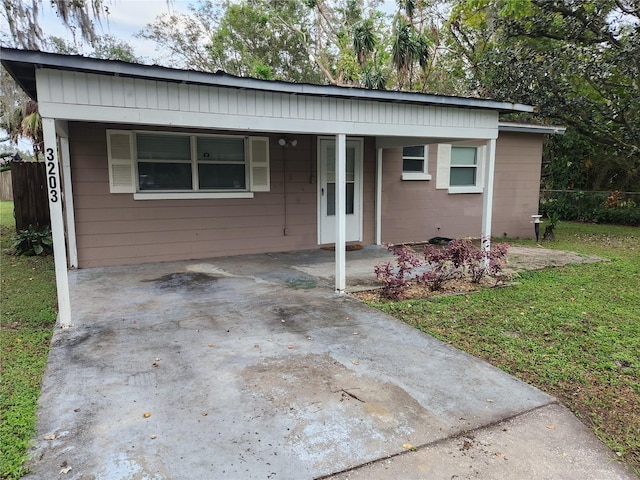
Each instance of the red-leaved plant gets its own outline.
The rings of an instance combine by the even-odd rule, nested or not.
[[[415,251],[406,246],[387,246],[388,250],[396,256],[394,267],[389,261],[375,267],[376,276],[383,284],[381,295],[385,298],[392,299],[401,299],[405,297],[408,289],[413,283],[426,286],[433,291],[440,291],[446,282],[453,279],[467,278],[474,283],[478,283],[486,276],[492,276],[497,283],[504,280],[503,268],[509,245],[505,243],[495,243],[489,252],[477,247],[469,240],[452,240],[446,248],[427,245],[422,252],[422,259],[418,257]]]
[[[404,297],[412,279],[412,273],[414,268],[421,266],[422,262],[415,256],[415,252],[407,246],[402,246],[396,247],[388,245],[387,249],[396,256],[395,260],[397,267],[394,267],[389,261],[375,267],[374,271],[378,279],[383,282],[382,295],[384,298],[395,299],[400,299]]]

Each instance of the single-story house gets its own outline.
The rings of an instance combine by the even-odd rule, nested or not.
[[[1,63],[30,97],[38,101],[43,124],[61,324],[70,324],[67,269],[315,248],[327,244],[336,244],[336,291],[345,289],[345,243],[375,244],[424,241],[432,237],[482,237],[488,249],[490,236],[530,237],[533,233],[530,216],[537,213],[543,134],[563,132],[558,128],[499,122],[500,113],[533,112],[532,106],[483,99],[291,83],[236,77],[222,72],[206,73],[65,55],[2,48]]]

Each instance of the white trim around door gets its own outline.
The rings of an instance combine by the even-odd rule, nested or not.
[[[336,163],[335,152],[335,137],[318,137],[318,166],[318,189],[317,196],[318,244],[330,244],[335,242],[335,167]],[[348,138],[346,144],[346,242],[362,241],[363,231],[363,153],[364,142],[363,138]]]

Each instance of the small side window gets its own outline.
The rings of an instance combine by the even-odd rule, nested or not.
[[[417,146],[409,146],[403,148],[402,168],[402,180],[430,180],[432,176],[428,174],[428,145],[419,145]]]

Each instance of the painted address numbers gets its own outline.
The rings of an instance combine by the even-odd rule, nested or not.
[[[56,166],[54,152],[52,148],[47,148],[46,151],[47,184],[48,186],[49,198],[52,203],[58,202],[60,195],[59,191],[58,178],[56,170]]]

